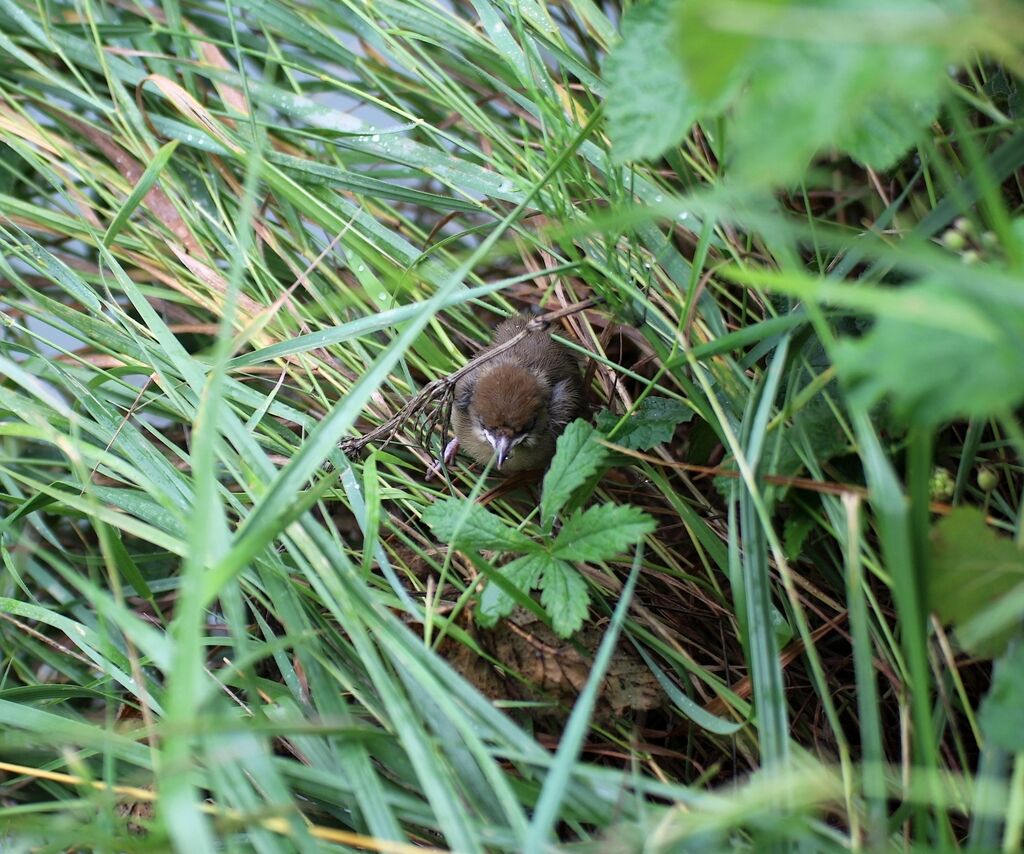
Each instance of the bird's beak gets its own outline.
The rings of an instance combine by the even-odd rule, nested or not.
[[[511,437],[504,435],[499,435],[494,438],[493,445],[495,452],[496,462],[496,466],[499,471],[507,458],[511,447]]]

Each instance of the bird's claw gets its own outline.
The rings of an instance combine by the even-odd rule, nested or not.
[[[438,476],[443,467],[449,466],[454,460],[459,448],[459,441],[457,437],[451,440],[446,446],[439,460],[435,461],[426,472],[425,480],[429,481]]]

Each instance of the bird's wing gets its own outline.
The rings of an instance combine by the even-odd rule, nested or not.
[[[582,397],[579,378],[570,376],[556,382],[552,388],[549,406],[549,422],[554,433],[560,434],[568,423],[575,419],[580,413]]]

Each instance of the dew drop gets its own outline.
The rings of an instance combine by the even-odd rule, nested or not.
[[[380,135],[378,134],[373,134],[370,138],[372,142],[379,142],[380,140]]]
[[[678,220],[683,221],[687,220],[689,216],[688,212],[684,211],[678,215]]]
[[[361,264],[357,267],[357,272],[364,272],[366,268],[365,269],[365,265]]]
[[[654,197],[654,202],[657,203],[661,203],[663,200],[663,196],[659,194]]]
[[[387,301],[388,297],[388,295],[384,293],[379,293],[377,299],[382,303]]]

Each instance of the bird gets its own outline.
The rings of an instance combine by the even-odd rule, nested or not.
[[[454,389],[453,420],[455,437],[445,450],[444,461],[450,463],[460,447],[478,462],[486,464],[493,459],[496,469],[505,474],[545,468],[555,452],[556,440],[568,424],[586,413],[585,392],[578,358],[572,351],[554,340],[545,329],[533,330],[509,349],[483,362],[459,380]],[[496,327],[488,352],[506,343],[527,327],[531,318],[521,314],[506,319]]]

